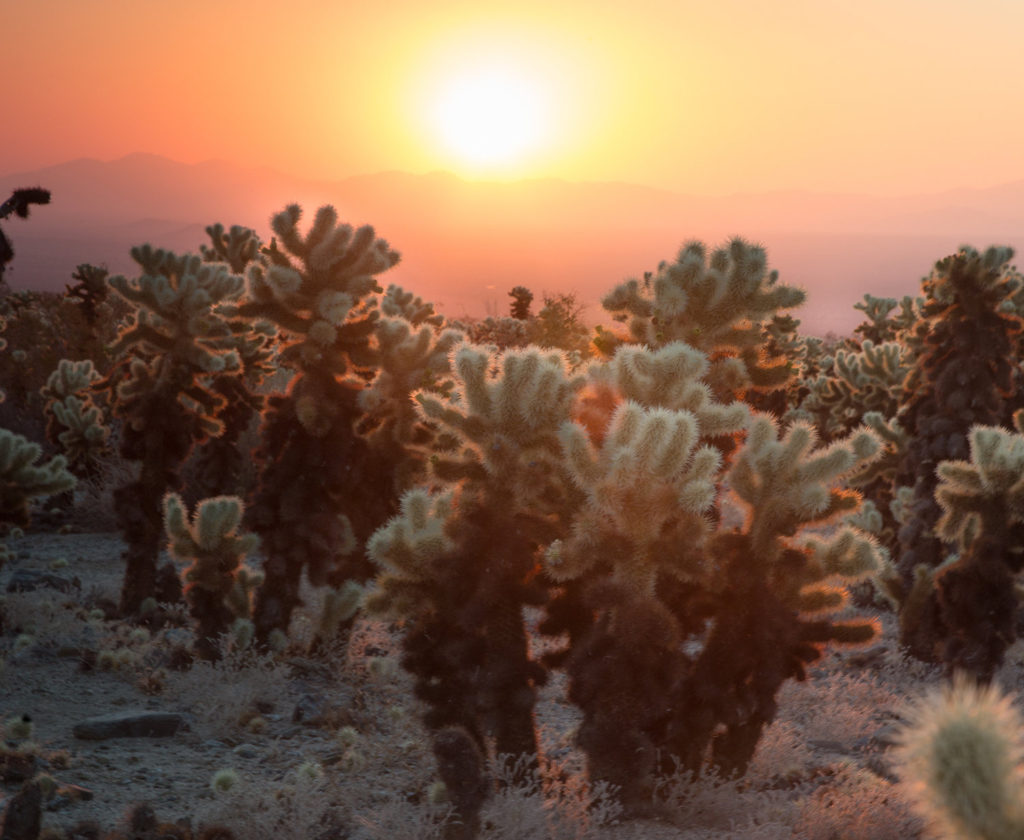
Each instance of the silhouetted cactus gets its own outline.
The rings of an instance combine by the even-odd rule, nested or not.
[[[190,517],[180,496],[169,492],[163,499],[163,519],[171,555],[179,561],[190,563],[183,573],[185,598],[197,623],[196,650],[204,659],[216,659],[219,653],[218,640],[239,620],[251,620],[251,593],[262,580],[262,575],[244,566],[244,557],[258,547],[258,536],[238,533],[244,508],[241,499],[229,495],[201,500]]]
[[[510,316],[516,320],[525,321],[531,318],[530,307],[534,297],[533,293],[527,288],[523,286],[516,286],[508,293],[512,300],[510,307]]]
[[[935,593],[910,595],[911,586],[922,584],[950,553],[934,529],[942,513],[934,495],[938,481],[937,466],[942,461],[968,458],[968,432],[972,426],[1007,424],[1017,383],[1018,347],[1022,320],[1004,310],[1005,299],[1012,291],[1008,262],[1014,253],[1008,248],[990,248],[983,254],[966,247],[939,262],[923,285],[925,301],[922,310],[923,346],[906,381],[903,407],[898,419],[908,438],[896,484],[913,487],[914,500],[909,515],[900,529],[897,563],[908,600],[912,597],[920,609],[904,613],[901,623],[901,642],[916,657],[934,662],[939,656],[936,648],[942,636]],[[914,571],[923,565],[925,572]]]
[[[180,256],[145,245],[131,250],[143,273],[132,281],[120,275],[108,279],[115,291],[137,308],[112,350],[121,357],[108,377],[95,387],[111,391],[113,412],[124,421],[120,453],[128,459],[141,461],[140,476],[115,492],[116,511],[128,546],[125,555],[127,568],[121,595],[121,610],[135,613],[144,599],[155,595],[157,564],[162,532],[161,502],[166,491],[177,489],[179,468],[196,442],[220,433],[223,427],[217,416],[225,399],[204,385],[208,375],[239,367],[237,353],[222,348],[230,329],[216,310],[217,305],[242,295],[244,279],[230,273],[224,264],[209,264],[192,255]]]
[[[249,265],[249,299],[238,309],[241,316],[269,321],[281,329],[282,341],[278,363],[295,371],[286,394],[269,398],[255,458],[262,468],[260,483],[248,512],[250,527],[260,535],[265,556],[265,582],[258,592],[254,616],[258,639],[265,644],[274,629],[286,631],[293,610],[299,602],[298,586],[304,569],[313,585],[339,587],[348,579],[366,579],[372,569],[360,554],[365,538],[393,512],[392,476],[355,427],[362,415],[358,396],[375,371],[379,356],[375,335],[379,316],[375,298],[380,289],[374,276],[395,265],[400,257],[368,225],[357,229],[339,223],[333,207],[321,207],[305,237],[298,230],[301,208],[293,204],[272,218],[272,227],[284,250],[274,241],[262,252],[266,260]]]
[[[38,187],[15,189],[9,198],[0,205],[0,220],[5,220],[13,214],[20,218],[28,218],[32,204],[40,205],[49,204],[51,199],[51,191]],[[0,227],[0,289],[5,283],[4,274],[7,266],[12,260],[14,256],[13,245]]]
[[[70,299],[77,299],[82,307],[87,324],[95,329],[103,307],[108,297],[109,287],[107,280],[109,272],[106,268],[84,263],[78,265],[72,275],[72,279],[77,282],[66,286],[65,296]]]

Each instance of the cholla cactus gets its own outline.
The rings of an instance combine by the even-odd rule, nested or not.
[[[370,556],[382,571],[371,604],[407,621],[403,665],[416,676],[416,694],[427,703],[426,723],[434,730],[457,725],[472,735],[483,750],[486,734],[494,737],[498,753],[534,755],[537,748],[532,714],[535,686],[544,680],[544,670],[530,658],[522,605],[542,603],[545,592],[536,570],[536,553],[559,533],[560,516],[573,505],[572,493],[559,454],[558,429],[568,419],[575,393],[583,381],[567,374],[563,356],[534,349],[495,356],[479,346],[463,345],[453,352],[454,399],[448,400],[426,390],[415,395],[424,416],[459,442],[454,451],[430,458],[433,476],[451,488],[435,496],[420,488],[404,495],[400,512],[367,543]]]
[[[77,475],[83,477],[95,475],[100,457],[106,452],[110,432],[100,407],[95,404],[89,391],[92,384],[101,378],[90,359],[75,362],[63,358],[40,392],[47,401],[46,408],[48,413],[47,434],[50,440],[61,447],[69,459],[69,468]]]
[[[949,552],[933,530],[942,514],[934,495],[938,480],[936,469],[941,460],[964,460],[968,455],[968,433],[974,424],[993,426],[1007,423],[1017,386],[1021,319],[1004,311],[1004,304],[1012,289],[1013,270],[1007,265],[1013,253],[1009,248],[990,248],[983,254],[967,247],[937,263],[930,277],[924,281],[925,303],[921,314],[926,331],[925,343],[906,382],[904,404],[898,420],[909,436],[895,484],[913,487],[914,497],[912,514],[899,535],[898,568],[908,591],[919,564],[934,569],[943,564]],[[917,657],[933,661],[937,649],[929,627],[904,622],[901,629],[902,643]],[[932,612],[939,608],[933,601]]]
[[[903,384],[909,370],[904,346],[896,342],[888,342],[878,345],[866,339],[859,350],[841,348],[836,352],[830,369],[808,384],[809,393],[801,403],[800,410],[815,418],[819,430],[830,438],[847,434],[859,425],[867,412],[876,411],[886,418],[893,418],[898,411],[903,391]]]
[[[281,330],[283,344],[277,361],[296,372],[286,394],[269,399],[256,458],[262,465],[261,482],[249,511],[251,526],[261,537],[266,557],[266,581],[258,595],[254,617],[258,639],[265,645],[274,630],[284,630],[299,599],[299,583],[304,569],[314,586],[341,586],[345,580],[370,577],[371,569],[359,552],[364,540],[393,512],[395,502],[389,467],[355,431],[360,417],[359,394],[376,371],[379,355],[375,334],[379,318],[376,303],[379,287],[374,275],[395,265],[400,257],[367,225],[356,230],[339,222],[333,207],[321,207],[306,235],[299,233],[300,207],[292,204],[271,220],[284,251],[274,242],[262,251],[265,259],[249,267],[249,300],[237,310],[241,316],[268,320]]]
[[[198,623],[197,650],[204,659],[215,659],[218,654],[218,638],[229,630],[236,619],[250,619],[248,591],[259,581],[258,574],[243,565],[244,557],[257,548],[259,540],[255,535],[238,533],[244,507],[238,497],[226,496],[205,499],[198,504],[193,515],[189,516],[181,497],[170,492],[163,499],[163,515],[169,551],[176,560],[190,563],[183,573],[184,593],[192,614]]]
[[[425,302],[419,297],[392,283],[387,289],[380,302],[381,313],[386,317],[393,318],[402,318],[415,327],[426,325],[441,329],[445,321],[444,316],[435,312],[433,303]]]
[[[1011,697],[994,686],[980,687],[960,674],[951,683],[923,698],[912,708],[893,755],[896,769],[915,809],[927,822],[936,836],[966,840],[1018,840],[1024,836],[1024,722]]]
[[[433,473],[449,483],[469,478],[493,500],[507,506],[508,513],[520,511],[547,512],[557,509],[564,484],[557,439],[558,428],[569,416],[576,393],[584,385],[582,376],[568,376],[564,354],[533,349],[506,352],[498,358],[482,347],[462,344],[452,355],[456,384],[451,401],[425,389],[414,395],[425,418],[436,423],[462,444],[454,454],[439,454],[431,458]]]
[[[68,471],[66,458],[59,455],[42,464],[37,463],[42,453],[40,446],[6,429],[0,429],[0,528],[23,527],[29,523],[29,501],[34,497],[55,495],[73,489],[76,478]]]
[[[224,429],[218,416],[225,399],[206,386],[207,375],[239,368],[238,355],[220,344],[231,331],[216,309],[220,303],[237,299],[243,292],[244,279],[230,273],[225,265],[204,263],[197,255],[180,256],[145,245],[132,249],[132,257],[141,267],[142,275],[132,280],[120,275],[108,279],[115,292],[137,308],[112,349],[122,357],[108,377],[94,387],[112,391],[114,413],[125,421],[120,453],[128,459],[142,461],[139,477],[115,492],[118,517],[128,545],[126,573],[121,595],[121,610],[135,613],[146,598],[156,595],[156,565],[162,531],[161,502],[165,492],[178,486],[178,470],[195,443]]]
[[[830,539],[801,538],[800,531],[855,510],[860,499],[854,492],[836,488],[843,479],[876,454],[879,442],[866,429],[823,449],[815,447],[815,433],[808,427],[795,423],[782,437],[771,417],[757,416],[725,479],[747,516],[740,532],[718,531],[709,543],[708,554],[718,566],[711,587],[713,624],[681,690],[672,725],[671,750],[692,767],[698,767],[709,743],[716,766],[728,772],[742,772],[751,758],[764,726],[775,717],[777,691],[787,678],[804,679],[807,665],[820,658],[825,644],[863,645],[877,636],[877,623],[859,619],[836,621],[831,615],[846,605],[847,594],[843,584],[861,581],[882,567],[870,538],[851,528],[841,528]]]
[[[421,390],[443,398],[452,388],[450,357],[453,348],[464,339],[459,331],[448,329],[439,332],[426,320],[418,328],[403,317],[384,317],[377,322],[376,334],[380,357],[379,372],[366,389],[360,392],[358,402],[365,415],[359,426],[370,442],[392,465],[397,496],[410,487],[415,478],[422,477],[424,453],[436,437],[433,430],[422,418],[412,397],[413,393]]]
[[[916,589],[929,591],[937,602],[936,627],[932,630],[938,658],[950,668],[966,670],[981,680],[990,680],[1002,662],[1004,653],[1016,638],[1016,618],[1019,607],[1013,580],[1024,566],[1024,437],[1021,433],[1024,412],[1016,412],[1017,433],[997,427],[976,426],[970,431],[970,461],[945,461],[939,464],[936,500],[943,511],[935,530],[940,538],[955,545],[956,553],[933,575],[921,576]]]
[[[730,400],[748,389],[769,390],[786,385],[792,368],[785,358],[764,359],[763,326],[780,310],[796,307],[806,299],[803,290],[779,284],[777,272],[768,272],[765,249],[736,239],[709,255],[701,242],[684,244],[675,262],[662,262],[654,275],[648,275],[643,282],[633,279],[619,285],[601,301],[616,320],[628,322],[629,340],[655,348],[673,341],[682,341],[706,353],[713,361],[707,378],[719,399]]]
[[[556,581],[584,578],[596,566],[609,562],[601,547],[612,541],[620,546],[611,559],[613,580],[641,598],[653,598],[659,574],[669,574],[687,582],[704,578],[702,547],[711,525],[707,515],[714,502],[721,455],[715,447],[700,445],[701,431],[697,418],[690,412],[645,407],[626,401],[616,411],[599,450],[593,446],[585,431],[577,424],[564,424],[561,438],[570,472],[588,499],[574,523],[571,538],[548,553],[546,567]]]
[[[585,498],[569,537],[552,544],[545,554],[545,570],[564,591],[550,605],[544,632],[569,634],[569,650],[548,660],[568,664],[571,699],[584,710],[579,742],[586,751],[592,775],[620,786],[626,806],[636,810],[649,800],[655,774],[670,767],[668,756],[678,756],[690,769],[699,770],[710,746],[715,764],[726,773],[744,770],[764,726],[775,717],[775,695],[785,679],[804,677],[806,665],[820,657],[825,643],[863,644],[875,636],[877,627],[868,621],[834,621],[831,615],[847,603],[842,584],[861,580],[881,567],[871,539],[848,527],[829,540],[798,540],[801,530],[855,510],[860,496],[835,486],[877,454],[878,442],[868,431],[821,450],[810,427],[797,424],[783,437],[768,415],[756,416],[728,471],[711,438],[737,434],[751,422],[745,405],[715,403],[701,379],[708,365],[702,353],[679,343],[655,351],[621,347],[610,365],[592,369],[591,377],[609,390],[658,405],[652,408],[629,401],[616,403],[605,426],[592,415],[561,430],[566,461]],[[718,524],[722,486],[729,486],[747,515],[742,530],[733,532]],[[687,655],[683,642],[701,640],[700,653]]]
[[[259,260],[261,243],[256,233],[249,228],[233,225],[228,232],[221,223],[207,226],[205,230],[211,241],[211,245],[200,245],[200,253],[206,262],[227,263],[233,273],[241,276],[249,264]]]

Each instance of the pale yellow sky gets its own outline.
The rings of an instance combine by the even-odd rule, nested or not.
[[[189,162],[218,158],[320,179],[397,169],[418,172],[444,169],[472,178],[558,177],[575,180],[619,180],[702,194],[791,189],[897,194],[990,185],[1024,178],[1024,70],[1021,66],[1024,3],[1017,0],[832,0],[568,2],[380,2],[218,0],[0,0],[0,41],[5,60],[4,130],[0,136],[0,174],[82,157],[113,158],[141,150]],[[506,139],[525,122],[531,123],[522,149],[496,161],[455,148],[486,115]],[[514,78],[516,87],[469,108],[473,121],[439,105],[474,78]],[[510,108],[485,111],[505,99],[530,100],[518,121]]]

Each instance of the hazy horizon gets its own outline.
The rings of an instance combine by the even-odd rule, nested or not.
[[[808,289],[808,304],[794,312],[808,332],[847,332],[862,319],[852,306],[866,294],[896,297],[915,293],[934,262],[963,244],[1024,246],[1024,182],[928,195],[895,197],[791,192],[702,197],[622,183],[537,179],[498,182],[464,179],[452,173],[417,174],[391,171],[326,182],[294,178],[268,167],[253,168],[221,161],[189,164],[141,152],[107,162],[81,158],[33,172],[0,175],[0,191],[26,186],[25,176],[54,192],[52,204],[34,208],[30,219],[4,222],[16,252],[7,276],[13,288],[63,289],[77,263],[106,264],[114,273],[133,273],[129,247],[145,242],[178,251],[199,249],[207,224],[244,224],[269,239],[269,217],[289,203],[300,202],[309,220],[318,205],[331,202],[345,221],[371,224],[403,255],[402,263],[385,278],[433,301],[450,317],[507,313],[509,288],[526,284],[540,301],[545,293],[576,293],[588,307],[585,317],[593,323],[604,319],[598,300],[619,282],[657,268],[659,261],[672,260],[685,240],[700,239],[713,246],[736,234],[764,245],[783,282]]]

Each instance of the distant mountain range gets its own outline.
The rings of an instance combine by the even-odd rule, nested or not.
[[[865,292],[893,297],[915,292],[934,261],[964,243],[1024,246],[1024,180],[989,188],[900,197],[782,192],[711,197],[694,196],[630,184],[539,179],[505,183],[464,181],[448,173],[415,174],[387,172],[330,182],[298,179],[267,169],[243,168],[220,160],[191,165],[148,154],[135,154],[110,162],[81,159],[33,171],[0,176],[0,198],[18,187],[39,185],[52,190],[52,205],[33,208],[31,219],[4,222],[17,254],[8,275],[13,288],[62,289],[79,262],[103,263],[116,273],[134,271],[128,248],[144,242],[180,251],[193,250],[206,240],[204,226],[216,222],[247,225],[269,239],[269,217],[289,203],[300,202],[310,218],[318,205],[331,202],[351,224],[372,223],[403,255],[400,265],[380,278],[385,285],[394,281],[436,303],[449,316],[506,313],[509,288],[523,284],[537,294],[573,291],[588,304],[587,317],[600,320],[599,298],[615,284],[673,258],[684,241],[698,237],[714,245],[735,234],[763,243],[782,281],[807,288],[810,300],[797,314],[810,332],[847,331],[861,319],[852,306]]]

